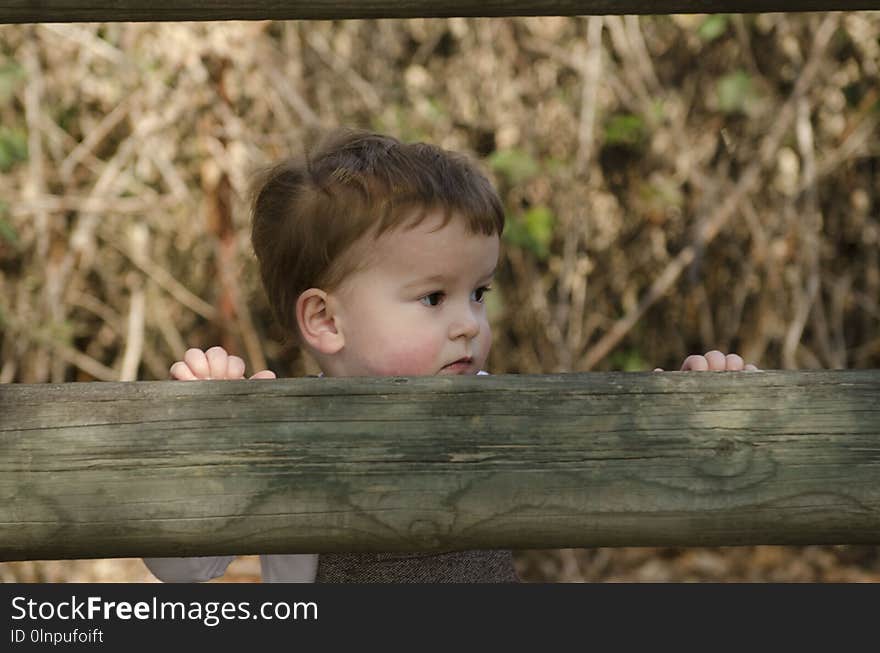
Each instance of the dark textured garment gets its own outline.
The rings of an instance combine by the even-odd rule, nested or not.
[[[504,550],[475,550],[469,551],[434,553],[369,553],[347,554],[319,554],[316,582],[331,583],[498,583],[520,582],[513,565],[512,552]]]

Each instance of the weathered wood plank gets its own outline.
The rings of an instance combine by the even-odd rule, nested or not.
[[[880,543],[880,370],[860,371],[547,375],[400,379],[287,379],[278,381],[97,383],[0,386],[0,560],[275,552],[429,550],[498,547]]]
[[[740,12],[819,11],[879,9],[879,0],[548,0],[491,0],[480,2],[468,0],[312,0],[308,2],[261,0],[244,2],[228,0],[158,0],[148,3],[137,0],[95,0],[85,3],[68,0],[9,0],[0,7],[0,23],[125,21],[149,21],[326,19],[441,17],[490,17],[495,16],[637,14]]]

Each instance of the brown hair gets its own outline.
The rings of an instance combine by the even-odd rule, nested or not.
[[[489,181],[465,156],[423,143],[406,144],[388,136],[363,131],[337,130],[324,139],[317,148],[300,159],[289,159],[261,174],[254,187],[252,206],[252,243],[271,308],[285,331],[297,335],[295,308],[300,293],[314,286],[330,291],[358,267],[356,262],[345,256],[351,246],[370,231],[375,238],[391,228],[416,226],[430,210],[444,211],[446,224],[454,216],[465,221],[472,234],[501,235],[504,227],[504,212],[499,196]]]

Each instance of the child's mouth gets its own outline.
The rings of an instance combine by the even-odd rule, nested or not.
[[[469,357],[458,360],[445,366],[440,370],[440,374],[465,374],[470,372],[473,363],[473,359]]]

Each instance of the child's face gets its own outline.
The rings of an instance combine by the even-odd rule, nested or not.
[[[414,376],[444,374],[475,374],[483,368],[491,346],[491,334],[484,301],[486,289],[492,282],[499,255],[499,236],[470,233],[462,220],[454,218],[441,228],[442,214],[429,214],[417,227],[396,229],[367,244],[371,264],[349,276],[330,297],[345,337],[344,346],[334,357],[330,374],[338,376]]]

